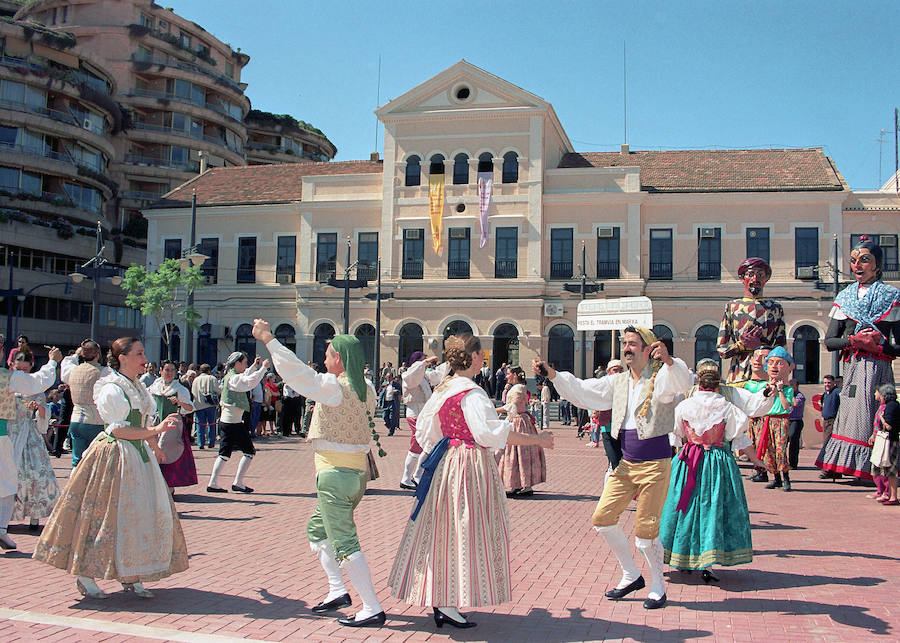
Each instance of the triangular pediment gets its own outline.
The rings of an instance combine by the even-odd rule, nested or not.
[[[376,112],[380,118],[421,113],[431,113],[444,111],[525,108],[549,109],[550,105],[541,98],[463,60],[380,107]]]

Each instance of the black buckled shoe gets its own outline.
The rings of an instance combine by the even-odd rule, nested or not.
[[[631,593],[645,587],[645,581],[641,575],[637,579],[625,587],[620,589],[616,588],[604,592],[606,597],[615,600],[621,599]]]
[[[227,489],[217,487],[207,486],[206,490],[207,490],[208,493],[227,493]]]
[[[232,491],[234,491],[244,493],[253,493],[254,489],[246,486],[238,486],[233,484],[231,487]]]
[[[380,627],[384,625],[386,621],[386,615],[384,611],[378,613],[367,618],[358,620],[354,617],[338,619],[338,623],[343,626],[354,627]]]
[[[664,607],[667,601],[667,597],[664,593],[661,598],[657,599],[648,598],[644,601],[643,605],[644,609],[650,610],[657,609]]]
[[[324,601],[319,603],[311,608],[311,611],[315,613],[322,613],[339,609],[351,606],[352,602],[349,593],[346,593],[330,601]]]

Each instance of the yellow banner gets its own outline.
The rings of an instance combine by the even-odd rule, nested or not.
[[[442,230],[442,215],[444,207],[445,183],[445,174],[435,174],[429,176],[430,217],[431,221],[431,231],[434,249],[435,253],[440,254],[441,250]]]

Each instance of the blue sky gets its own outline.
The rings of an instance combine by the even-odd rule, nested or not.
[[[623,42],[627,44],[627,141],[633,149],[801,147],[822,146],[854,189],[875,189],[892,174],[894,163],[893,109],[900,104],[898,76],[897,1],[872,0],[803,2],[762,0],[703,2],[604,1],[465,0],[446,3],[301,0],[173,0],[175,12],[200,24],[214,36],[251,55],[242,77],[254,108],[293,115],[320,128],[339,148],[337,160],[362,159],[383,146],[380,131],[376,149],[374,109],[377,105],[379,54],[382,59],[380,105],[463,59],[551,101],[577,152],[616,150],[623,141]]]

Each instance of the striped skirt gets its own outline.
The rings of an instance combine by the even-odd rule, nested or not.
[[[509,542],[508,515],[505,495],[494,458],[487,448],[450,446],[437,468],[427,496],[415,521],[409,521],[404,532],[388,582],[394,596],[414,605],[429,606],[481,607],[510,601]]]

